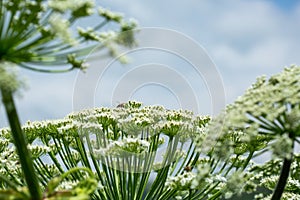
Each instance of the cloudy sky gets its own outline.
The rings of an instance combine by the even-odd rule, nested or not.
[[[256,77],[264,74],[268,76],[281,71],[283,67],[292,64],[300,64],[300,24],[300,1],[292,0],[196,0],[177,1],[167,0],[163,1],[117,0],[102,0],[103,6],[119,12],[123,12],[127,18],[133,17],[138,20],[140,27],[153,27],[176,31],[180,35],[186,36],[203,48],[208,56],[214,64],[222,80],[226,98],[225,102],[230,103],[255,81]],[[139,66],[157,63],[149,69],[155,69],[159,66],[161,67],[157,76],[150,74],[144,67],[138,74],[138,68],[131,66],[123,70],[115,71],[106,70],[105,77],[98,81],[94,96],[94,105],[99,106],[115,105],[123,100],[120,96],[127,97],[143,101],[149,104],[153,103],[162,104],[169,108],[185,107],[189,106],[177,104],[180,100],[187,104],[183,94],[187,91],[184,84],[188,82],[186,87],[190,86],[196,94],[195,100],[200,106],[199,113],[210,114],[211,110],[205,107],[212,107],[213,100],[208,98],[217,98],[204,88],[209,88],[203,77],[199,79],[190,73],[193,69],[186,66],[180,60],[165,53],[155,56],[158,52],[150,52],[148,57],[146,50],[142,55],[133,54],[132,65]],[[21,94],[17,101],[19,112],[23,123],[28,120],[39,120],[61,118],[73,110],[74,101],[73,94],[78,84],[77,72],[55,75],[39,74],[22,70],[22,75],[28,79],[28,89]],[[141,85],[129,94],[121,93],[112,94],[110,86],[117,82],[122,84],[123,89],[130,86],[132,79],[142,80],[146,77],[153,77],[152,85],[148,84],[151,80],[144,83],[137,82]],[[0,109],[1,119],[5,119],[2,105]],[[0,126],[6,126],[7,122],[0,119]],[[177,72],[181,75],[179,79],[175,73],[174,77],[171,72]],[[85,95],[83,91],[79,98],[84,99]],[[189,79],[180,83],[180,78]],[[192,48],[191,50],[194,54],[199,53]],[[168,83],[161,81],[170,80]],[[174,66],[174,70],[170,69]]]

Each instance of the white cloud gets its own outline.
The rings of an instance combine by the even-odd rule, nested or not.
[[[238,1],[227,1],[227,5],[225,9],[221,7],[216,8],[216,12],[218,17],[213,26],[225,37],[243,38],[254,37],[262,37],[266,34],[270,34],[278,25],[278,21],[281,21],[281,13],[273,6],[271,4],[264,1]],[[275,19],[272,17],[276,17]]]
[[[299,60],[293,59],[291,55],[296,56],[294,52],[299,52],[299,47],[294,44],[300,42],[299,36],[300,30],[298,23],[300,16],[300,4],[292,10],[281,9],[271,1],[255,0],[239,0],[217,1],[204,0],[202,1],[191,0],[178,2],[170,1],[157,2],[153,1],[142,1],[134,0],[127,2],[118,0],[113,2],[113,6],[119,9],[123,8],[127,15],[132,15],[139,19],[142,26],[157,26],[175,29],[192,36],[197,41],[207,49],[209,53],[216,61],[221,60],[221,63],[217,63],[219,67],[232,68],[241,67],[240,63],[249,63],[245,65],[241,65],[245,67],[251,66],[257,68],[264,66],[271,66],[282,65],[286,60],[286,65],[290,64],[291,59],[294,63]],[[230,56],[224,60],[222,54]],[[271,60],[269,55],[275,55]],[[220,53],[225,50],[230,51]],[[107,1],[108,4],[112,1]]]
[[[219,65],[220,67],[224,66],[228,68],[228,70],[234,70],[244,68],[248,68],[254,70],[261,71],[262,68],[279,67],[285,66],[293,63],[286,63],[289,62],[289,51],[291,51],[290,47],[289,42],[280,38],[278,39],[269,39],[258,44],[254,46],[246,51],[241,51],[233,46],[225,45],[217,45],[212,51],[214,59]]]

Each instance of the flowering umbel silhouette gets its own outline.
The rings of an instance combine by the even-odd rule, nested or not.
[[[44,195],[58,199],[57,192],[72,192],[76,194],[89,194],[91,199],[97,200],[101,199],[152,200],[156,199],[167,200],[182,197],[182,199],[197,198],[197,190],[190,189],[191,184],[195,177],[194,168],[199,158],[200,153],[196,152],[192,138],[201,133],[201,129],[205,127],[210,118],[206,116],[195,116],[192,112],[184,110],[170,110],[160,106],[143,106],[140,102],[130,101],[123,104],[123,107],[109,108],[102,107],[84,110],[70,114],[63,119],[31,122],[27,122],[22,128],[28,138],[29,149],[32,154],[35,167],[39,173],[38,179],[46,188]],[[19,186],[22,179],[19,173],[21,166],[16,161],[17,155],[8,138],[11,131],[4,127],[0,132],[0,158],[8,166],[0,171],[0,175],[13,177],[12,183]],[[0,191],[6,186],[0,185]]]
[[[93,50],[97,44],[98,49],[109,49],[109,55],[116,56],[116,45],[131,46],[133,43],[133,29],[137,24],[133,21],[125,21],[121,14],[112,12],[102,8],[96,8],[96,3],[92,0],[2,0],[0,3],[0,87],[2,99],[10,126],[14,144],[19,155],[19,158],[29,191],[28,198],[33,199],[41,199],[42,197],[40,186],[33,165],[32,158],[27,148],[27,142],[21,128],[13,96],[14,93],[22,84],[15,69],[19,67],[39,72],[47,72],[51,73],[60,72],[66,72],[75,69],[85,70],[88,66],[83,58]],[[98,15],[97,25],[90,27],[77,27],[80,23],[81,19],[89,17],[95,17]],[[101,28],[114,22],[116,30],[108,32],[100,32]],[[9,185],[9,181],[5,179],[7,185]],[[22,195],[22,199],[26,198]]]
[[[256,169],[261,169],[258,176],[252,179],[261,182],[272,182],[272,184],[268,184],[267,188],[274,190],[272,195],[257,195],[258,200],[264,198],[273,200],[286,199],[291,199],[286,197],[292,195],[292,192],[288,190],[289,194],[284,193],[286,184],[289,184],[289,173],[290,171],[297,162],[293,162],[295,156],[294,149],[295,144],[299,144],[300,128],[300,67],[294,65],[285,68],[281,73],[272,76],[268,79],[264,76],[259,78],[249,89],[232,104],[228,105],[225,112],[216,117],[210,125],[206,139],[214,146],[214,151],[218,158],[226,159],[233,154],[239,155],[246,154],[248,162],[254,157],[270,150],[273,158],[282,159],[282,162],[272,160],[264,166],[249,168],[252,173]],[[268,180],[263,179],[267,177],[260,174],[265,172],[266,166],[278,162],[273,167],[274,174],[268,174]],[[279,163],[282,165],[281,170],[275,170]],[[293,190],[295,196],[299,195],[299,191]],[[223,145],[216,145],[215,141],[220,141]],[[297,180],[294,175],[290,181]],[[245,168],[248,164],[246,161]],[[279,180],[277,182],[274,177]]]
[[[101,8],[95,11],[95,3],[91,0],[80,0],[76,1],[68,0],[61,1],[59,0],[52,0],[46,1],[38,0],[34,1],[30,0],[22,0],[11,1],[5,0],[0,2],[1,9],[0,12],[1,17],[0,22],[0,60],[18,64],[18,66],[37,71],[46,72],[62,72],[71,70],[75,68],[82,69],[86,69],[86,63],[79,59],[90,52],[94,45],[87,45],[87,41],[95,41],[106,47],[110,44],[106,44],[107,38],[115,36],[115,41],[123,44],[129,46],[133,44],[132,33],[130,30],[136,26],[135,21],[124,21],[121,14],[112,12]],[[77,21],[96,14],[97,13],[101,17],[99,22],[94,27],[84,28],[74,26]],[[114,31],[106,32],[100,32],[98,31],[106,25],[113,22],[119,25],[119,29]],[[62,69],[56,66],[65,66],[70,63],[70,67]],[[118,38],[118,34],[127,31],[125,34]],[[127,38],[123,37],[127,34]]]

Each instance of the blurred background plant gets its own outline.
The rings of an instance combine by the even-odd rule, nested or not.
[[[216,117],[208,127],[207,136],[205,140],[213,146],[212,154],[215,159],[226,161],[234,155],[239,156],[244,155],[247,157],[243,163],[243,170],[232,173],[233,178],[237,175],[241,177],[232,184],[224,187],[225,198],[237,193],[242,193],[243,191],[254,192],[258,189],[265,188],[264,193],[260,193],[256,195],[256,199],[270,199],[274,200],[285,199],[298,199],[300,194],[299,191],[299,177],[298,173],[299,159],[294,150],[295,146],[299,145],[300,121],[300,81],[300,67],[296,66],[285,67],[283,72],[272,76],[268,79],[261,77],[240,97],[232,104],[227,106],[225,112]],[[262,164],[248,165],[253,158],[268,152],[272,153],[271,160]]]
[[[103,8],[96,9],[95,1],[91,0],[81,0],[77,1],[67,0],[62,1],[58,0],[18,0],[14,1],[6,0],[0,1],[0,86],[2,101],[4,105],[10,126],[13,139],[13,143],[19,156],[15,155],[15,159],[10,161],[20,163],[22,167],[19,172],[22,178],[18,182],[27,188],[22,190],[28,190],[28,194],[19,191],[18,194],[25,194],[19,198],[42,199],[41,185],[38,180],[37,175],[32,162],[33,156],[28,152],[26,137],[21,128],[16,107],[14,101],[14,95],[24,84],[17,71],[17,67],[20,67],[39,72],[53,73],[66,72],[76,69],[84,70],[88,67],[83,58],[87,55],[97,46],[98,51],[104,49],[103,56],[117,56],[117,45],[130,46],[134,43],[132,30],[136,25],[134,21],[125,21],[121,14],[112,12]],[[81,19],[98,15],[99,23],[90,28],[84,27],[75,29],[74,26],[80,24]],[[1,176],[2,184],[13,186],[11,178]],[[99,31],[109,24],[112,24],[113,31]],[[7,199],[11,192],[3,191],[4,199]],[[2,169],[7,167],[7,164],[2,164]],[[121,36],[120,37],[120,33],[125,33]]]

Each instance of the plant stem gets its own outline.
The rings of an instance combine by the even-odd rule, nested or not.
[[[292,146],[291,157],[289,158],[284,158],[284,161],[281,170],[280,176],[274,192],[272,197],[271,200],[280,200],[285,188],[289,174],[293,158],[293,154],[294,142],[293,142]],[[294,140],[292,137],[293,134],[290,133],[288,137]]]
[[[20,124],[12,93],[13,93],[10,89],[1,88],[2,97],[2,101],[4,105],[9,123],[10,125],[11,131],[20,161],[23,172],[31,197],[32,200],[40,200],[41,198],[41,192],[37,177],[35,172],[32,158],[30,153],[27,147],[27,143]]]
[[[280,200],[281,197],[284,191],[285,185],[286,187],[287,180],[289,176],[290,169],[292,161],[292,159],[289,159],[285,158],[283,164],[281,171],[280,177],[275,190],[271,199],[272,200]]]
[[[241,169],[245,170],[247,167],[252,158],[253,158],[254,154],[255,151],[251,150],[249,153],[249,154],[246,160],[243,165],[243,168]]]

